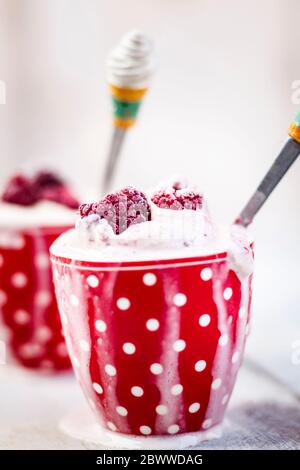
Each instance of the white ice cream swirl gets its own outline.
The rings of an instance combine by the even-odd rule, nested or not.
[[[112,50],[107,62],[108,80],[110,84],[120,87],[131,88],[143,88],[148,86],[150,77],[153,72],[154,66],[152,42],[146,35],[138,31],[132,31],[125,35],[116,48]]]

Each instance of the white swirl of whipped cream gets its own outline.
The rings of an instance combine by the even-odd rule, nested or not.
[[[115,49],[113,49],[109,56],[107,63],[107,68],[108,80],[110,84],[121,87],[134,88],[143,88],[149,86],[149,81],[154,69],[153,48],[151,39],[140,31],[134,30],[125,35]]]

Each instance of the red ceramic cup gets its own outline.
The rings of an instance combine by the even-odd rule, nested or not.
[[[6,330],[8,352],[12,359],[26,367],[51,371],[58,371],[70,368],[70,363],[62,332],[54,291],[49,255],[49,247],[56,238],[69,227],[48,227],[20,230],[0,229],[0,311],[2,319],[2,329]]]
[[[229,269],[225,253],[187,259],[115,263],[81,261],[64,257],[53,245],[51,251],[57,298],[71,360],[84,393],[100,423],[109,430],[132,435],[168,435],[207,430],[222,422],[227,403],[232,391],[241,362],[248,328],[251,298],[251,276],[241,282],[234,272]]]

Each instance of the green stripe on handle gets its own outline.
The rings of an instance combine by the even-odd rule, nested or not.
[[[295,124],[299,127],[300,127],[300,110],[299,110],[296,115],[294,119]]]
[[[128,119],[132,120],[136,119],[139,109],[140,109],[141,101],[132,101],[134,102],[124,101],[120,100],[115,97],[112,97],[113,105],[113,109],[114,117],[118,119]]]

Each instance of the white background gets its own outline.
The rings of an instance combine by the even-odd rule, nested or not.
[[[132,184],[144,187],[153,184],[170,173],[179,172],[191,177],[203,188],[215,218],[229,223],[242,207],[286,140],[286,130],[297,108],[297,103],[292,101],[292,83],[299,79],[300,1],[293,0],[152,0],[0,0],[0,79],[6,82],[6,105],[0,105],[0,184],[19,166],[47,163],[64,171],[82,191],[87,186],[99,184],[110,137],[111,110],[105,77],[105,60],[108,52],[123,33],[132,28],[138,28],[152,35],[156,44],[158,67],[155,78],[140,115],[138,124],[129,134],[114,185]],[[254,225],[256,244],[256,273],[253,312],[253,329],[247,352],[300,390],[300,367],[292,364],[293,341],[300,340],[300,306],[299,271],[300,253],[299,192],[300,162],[297,162],[257,218]]]

